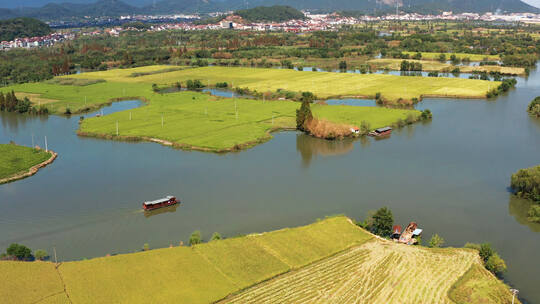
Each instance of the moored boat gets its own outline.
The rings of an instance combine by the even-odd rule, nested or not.
[[[178,204],[180,202],[173,196],[167,196],[167,197],[160,199],[157,200],[144,202],[142,206],[145,211],[149,211]]]
[[[370,132],[368,135],[371,136],[377,137],[390,135],[392,131],[392,128],[390,127],[383,127],[385,128],[380,128]]]

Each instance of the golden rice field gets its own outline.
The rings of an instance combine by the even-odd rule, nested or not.
[[[431,249],[404,245],[376,239],[337,255],[277,277],[223,300],[222,303],[389,303],[454,303],[455,299],[467,301],[462,303],[507,303],[511,296],[506,286],[482,267],[477,252],[463,249]],[[474,278],[476,285],[472,285],[467,278],[463,283],[471,286],[462,286],[460,279],[466,273]],[[481,272],[470,275],[470,269]],[[460,286],[455,286],[459,280]]]
[[[455,299],[476,303],[506,303],[509,295],[506,286],[490,274],[477,269],[469,270],[480,263],[477,253],[467,249],[431,249],[401,245],[379,240],[355,225],[348,218],[342,216],[325,219],[306,226],[210,242],[190,247],[173,247],[128,254],[62,263],[57,269],[52,262],[16,262],[0,261],[0,298],[10,303],[178,303],[212,303],[218,301],[237,303],[330,303],[450,303]]]
[[[169,72],[167,66],[151,66],[126,70],[113,70],[80,74],[68,76],[86,79],[104,79],[111,82],[156,84],[163,85],[171,85],[177,82],[185,83],[188,79],[199,79],[205,84],[214,84],[220,82],[226,82],[235,87],[247,88],[261,92],[275,91],[279,89],[298,92],[309,91],[324,99],[332,97],[353,96],[361,96],[374,97],[376,93],[380,92],[385,99],[395,101],[401,98],[407,100],[424,96],[457,97],[468,98],[484,98],[490,87],[499,86],[498,82],[453,78],[407,77],[377,74],[361,74],[326,72],[318,72],[298,71],[286,69],[272,69],[232,67],[211,67],[193,68]],[[153,72],[153,74],[137,77],[130,77],[134,73],[146,73]],[[157,73],[160,69],[164,73]]]

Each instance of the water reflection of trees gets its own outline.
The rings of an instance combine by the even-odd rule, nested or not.
[[[529,210],[533,202],[530,200],[523,199],[515,196],[516,195],[510,195],[509,202],[509,212],[517,221],[519,223],[523,225],[528,226],[531,231],[536,232],[540,232],[540,223],[536,223],[532,222],[527,219]]]
[[[319,155],[322,156],[329,156],[344,155],[350,153],[354,148],[354,144],[352,139],[336,140],[326,140],[313,137],[302,133],[303,134],[297,134],[296,143],[296,147],[302,158],[302,165],[308,168],[312,160],[312,159]],[[369,140],[366,138],[361,138],[361,142],[362,146],[369,145]]]

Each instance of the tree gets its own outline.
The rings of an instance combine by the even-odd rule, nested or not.
[[[32,254],[31,250],[27,247],[19,244],[13,243],[7,248],[6,252],[7,256],[9,256],[15,258],[19,260],[27,260],[31,258]]]
[[[301,99],[302,103],[301,107],[296,112],[296,121],[297,129],[300,130],[305,130],[306,124],[307,123],[313,119],[313,116],[310,107],[310,103],[313,101],[314,97],[313,93],[309,92],[303,92],[302,95]]]
[[[441,247],[444,243],[445,242],[444,239],[437,234],[434,234],[429,241],[429,247],[433,248],[437,248]]]
[[[211,238],[211,241],[220,240],[222,239],[221,235],[217,232],[214,232]]]
[[[491,246],[492,245],[488,243],[484,243],[480,245],[479,254],[485,264],[491,256],[492,256],[494,252]]]
[[[506,271],[507,267],[504,260],[496,253],[493,253],[488,259],[485,264],[486,269],[490,271],[495,274],[500,274]]]
[[[39,249],[35,251],[34,255],[37,260],[43,260],[48,257],[48,253],[45,250]]]
[[[345,61],[340,61],[339,65],[339,69],[342,71],[346,71],[347,69],[347,62]]]
[[[190,246],[191,246],[202,243],[202,241],[201,232],[198,230],[192,233],[189,240]]]
[[[372,232],[376,234],[384,237],[390,235],[392,232],[393,221],[394,222],[392,213],[387,207],[383,207],[376,211],[373,217],[373,221]]]

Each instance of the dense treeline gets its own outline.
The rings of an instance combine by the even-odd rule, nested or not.
[[[220,65],[260,67],[282,66],[288,68],[314,66],[325,69],[358,69],[365,73],[376,70],[376,66],[371,66],[367,61],[376,56],[407,59],[424,59],[422,52],[428,51],[446,53],[439,60],[449,60],[453,63],[468,62],[467,57],[459,59],[452,53],[467,53],[473,55],[502,54],[501,62],[489,63],[529,67],[535,65],[540,53],[540,41],[529,35],[538,29],[528,26],[503,28],[493,27],[497,33],[481,33],[473,31],[475,24],[453,24],[453,29],[446,28],[446,24],[415,23],[416,27],[399,22],[391,23],[369,23],[360,28],[343,28],[337,32],[324,31],[302,34],[275,32],[261,32],[218,30],[192,31],[166,31],[160,32],[130,31],[122,33],[119,37],[101,36],[94,37],[82,36],[74,40],[49,48],[0,52],[0,85],[38,81],[74,72],[78,69],[87,70],[101,70],[159,64],[206,66],[210,64]],[[403,70],[412,71],[421,69],[417,62],[402,65]],[[391,34],[379,35],[383,31],[395,31]]]
[[[29,18],[16,18],[14,19],[4,20],[0,20],[0,41],[10,41],[16,38],[35,37],[40,36],[44,36],[52,32],[51,31],[50,26],[38,20]]]

